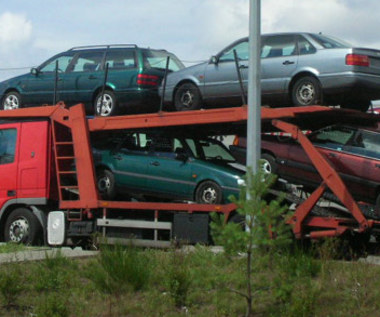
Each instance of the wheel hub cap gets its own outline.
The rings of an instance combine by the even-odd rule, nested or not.
[[[113,106],[112,98],[110,95],[106,94],[104,94],[102,103],[101,98],[102,97],[98,98],[97,105],[97,113],[102,116],[109,116],[112,110]]]
[[[10,110],[19,108],[19,101],[17,97],[13,95],[9,95],[5,100],[4,105],[4,110]]]
[[[269,174],[271,173],[271,167],[270,163],[266,160],[264,160],[262,166],[262,170],[263,168],[264,173]]]
[[[29,231],[29,225],[26,219],[18,219],[11,223],[9,230],[9,232],[10,240],[18,243],[22,241],[28,235]]]
[[[314,96],[314,88],[312,84],[305,84],[301,86],[298,91],[297,97],[300,103],[307,105],[308,104],[313,100]]]
[[[98,182],[98,188],[100,192],[106,192],[110,187],[110,181],[108,177],[102,177],[104,178],[100,178]]]
[[[192,92],[188,90],[182,94],[181,98],[181,102],[184,106],[189,107],[193,104],[193,99],[194,95],[191,93]]]
[[[203,191],[202,200],[206,203],[211,204],[216,202],[217,197],[216,190],[210,187],[211,188],[208,188]]]

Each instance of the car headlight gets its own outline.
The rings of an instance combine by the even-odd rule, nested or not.
[[[237,179],[237,184],[240,186],[245,186],[246,184],[245,180],[240,178]]]

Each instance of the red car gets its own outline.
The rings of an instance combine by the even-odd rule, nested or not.
[[[307,136],[314,145],[328,160],[340,175],[355,199],[374,204],[380,207],[380,129],[349,125],[337,124],[315,131]],[[284,179],[296,184],[302,184],[307,189],[313,189],[321,183],[321,178],[298,142],[290,138],[279,138],[275,136],[263,135],[261,143],[262,155],[265,170],[273,173]],[[236,138],[234,144],[230,147],[231,151],[240,161],[245,160],[245,138]]]

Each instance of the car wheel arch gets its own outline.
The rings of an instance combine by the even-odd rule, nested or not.
[[[94,91],[92,95],[92,104],[94,104],[96,98],[101,91],[102,91],[103,87],[103,86],[99,86],[101,87],[97,87]],[[104,90],[109,90],[113,92],[114,92],[115,89],[114,89],[113,85],[107,84],[104,88]]]
[[[173,88],[172,99],[174,105],[174,103],[175,95],[179,87],[183,86],[182,85],[187,83],[195,85],[198,89],[200,93],[200,94],[202,98],[202,92],[199,85],[199,82],[195,80],[186,78],[188,79],[184,79],[177,83],[174,89]]]
[[[15,92],[21,95],[21,94],[20,90],[14,87],[10,87],[6,89],[3,93],[3,95],[1,101],[2,102],[6,94],[10,93],[11,92]]]
[[[294,74],[291,79],[288,86],[288,93],[290,97],[291,95],[292,90],[294,86],[294,85],[297,81],[298,80],[303,77],[313,77],[318,81],[321,88],[322,88],[321,81],[319,80],[318,73],[310,70],[304,70],[304,71]]]

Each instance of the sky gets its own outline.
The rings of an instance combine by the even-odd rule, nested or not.
[[[249,0],[103,0],[0,0],[0,80],[28,72],[32,66],[37,66],[52,56],[75,46],[99,44],[136,44],[140,46],[167,50],[175,54],[188,65],[206,60],[234,41],[249,34]],[[379,23],[380,19],[380,0],[261,0],[261,33],[295,31],[320,32],[343,39],[357,46],[380,49]]]

